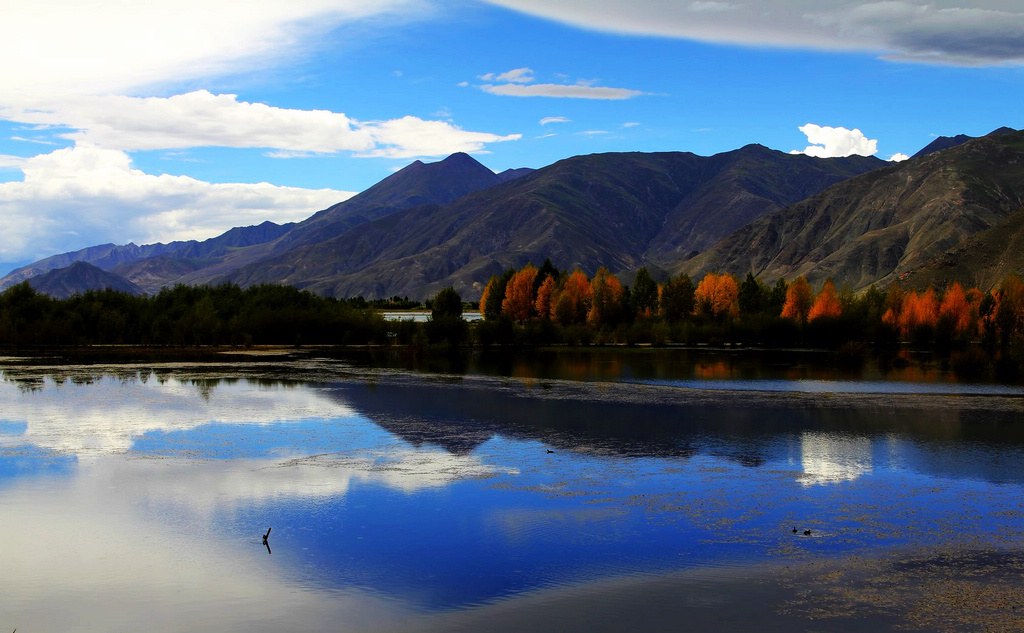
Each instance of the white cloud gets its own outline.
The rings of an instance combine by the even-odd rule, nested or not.
[[[132,167],[130,158],[124,151],[78,146],[26,159],[8,160],[24,172],[24,181],[0,183],[0,261],[20,261],[39,258],[100,243],[148,243],[181,239],[205,239],[219,234],[232,227],[257,224],[269,219],[278,223],[301,220],[315,212],[350,197],[354,193],[327,189],[315,190],[276,186],[266,183],[209,183],[184,176],[150,175]]]
[[[560,116],[555,116],[553,117],[546,117],[542,118],[539,122],[541,126],[547,125],[553,123],[566,123],[572,121],[566,117]]]
[[[5,395],[5,416],[12,420],[24,421],[27,427],[23,435],[0,437],[7,444],[28,443],[35,446],[76,455],[122,453],[130,450],[136,438],[154,431],[166,432],[187,431],[210,423],[252,425],[350,418],[358,416],[354,409],[314,390],[261,385],[247,380],[203,390],[190,380],[172,378],[165,380],[146,375],[122,377],[87,375],[85,381],[75,383],[73,373],[66,379],[47,378],[42,388],[58,390],[62,397],[41,398],[31,401],[9,396],[21,389],[8,373],[0,384],[0,393]]]
[[[495,81],[499,82],[520,83],[532,83],[534,80],[532,69],[525,67],[498,74],[492,73],[487,73],[479,78],[489,82]]]
[[[356,155],[372,157],[403,158],[444,155],[459,152],[481,152],[487,143],[520,140],[521,134],[514,134],[502,136],[486,133],[466,131],[448,122],[423,120],[416,117],[408,116],[399,119],[361,124],[361,129],[369,133],[375,142],[375,148]]]
[[[132,88],[276,65],[308,52],[309,43],[318,35],[350,22],[386,16],[404,20],[428,9],[423,0],[219,0],[178,0],[174,3],[52,0],[43,2],[20,2],[6,6],[0,26],[0,58],[8,61],[0,66],[0,95],[7,98],[59,94],[98,94],[124,92]]]
[[[887,160],[890,162],[901,162],[909,159],[911,157],[903,153],[895,153]]]
[[[1018,0],[888,0],[871,2],[862,0],[832,0],[823,3],[812,0],[748,0],[680,2],[676,0],[650,0],[640,3],[609,2],[605,0],[487,0],[494,4],[585,28],[617,33],[651,35],[750,46],[863,51],[905,61],[959,65],[1024,64],[1024,12]]]
[[[641,91],[628,89],[581,85],[543,84],[532,84],[528,85],[511,83],[498,85],[485,84],[480,88],[487,93],[503,96],[571,98],[605,100],[623,100],[632,98],[646,94]]]
[[[597,136],[602,135],[609,134],[609,132],[605,130],[587,130],[585,131],[577,132],[578,135],[591,136]]]
[[[823,158],[842,157],[853,155],[869,156],[877,153],[877,140],[867,139],[859,129],[849,130],[845,128],[824,126],[809,123],[798,128],[806,135],[810,145],[803,150],[793,150],[791,153]]]
[[[360,155],[415,156],[441,156],[457,151],[480,151],[486,143],[515,139],[509,136],[468,132],[448,123],[409,117],[393,121],[363,123],[349,118],[345,114],[323,110],[286,109],[241,101],[233,94],[213,94],[204,90],[166,97],[139,98],[123,96],[81,97],[64,98],[29,108],[0,107],[0,118],[34,125],[67,127],[75,130],[61,136],[79,143],[126,151],[199,147],[268,148],[280,150],[279,157],[297,153],[332,153],[349,150]],[[409,143],[393,132],[400,129],[408,134]]]
[[[636,127],[642,125],[638,122],[627,122],[622,124],[621,128],[629,128]]]

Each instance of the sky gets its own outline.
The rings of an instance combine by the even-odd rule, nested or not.
[[[775,150],[829,157],[854,153],[901,161],[941,135],[983,135],[1001,126],[1024,128],[1024,8],[1018,0],[556,0],[183,0],[127,3],[119,0],[10,0],[0,28],[0,273],[51,255],[105,243],[150,243],[213,237],[234,226],[297,221],[355,194],[415,160],[430,162],[462,150],[495,171],[519,167],[539,168],[573,155],[625,151],[685,151],[707,156],[757,142]]]

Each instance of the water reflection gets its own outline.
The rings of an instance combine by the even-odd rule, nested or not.
[[[872,457],[873,443],[871,439],[864,437],[844,437],[826,433],[806,432],[801,435],[801,462],[803,473],[800,481],[806,485],[834,483],[844,481],[851,481],[872,472]]]
[[[0,628],[104,630],[140,628],[149,615],[165,629],[258,630],[400,630],[427,614],[487,604],[526,592],[541,592],[622,575],[827,556],[923,542],[956,542],[967,534],[995,543],[1021,542],[1024,435],[1018,402],[1011,398],[889,397],[702,390],[634,383],[602,384],[566,382],[548,378],[425,377],[384,372],[367,374],[320,364],[298,370],[303,381],[168,371],[10,373],[0,385],[0,533],[5,534],[0,592],[6,598]],[[814,530],[814,539],[793,538],[796,524]],[[75,626],[79,607],[93,625]]]

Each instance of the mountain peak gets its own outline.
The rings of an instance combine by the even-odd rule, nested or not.
[[[448,164],[461,163],[466,163],[470,162],[480,164],[471,156],[464,152],[457,152],[450,155],[441,161],[439,162]]]
[[[952,137],[942,136],[936,137],[933,141],[913,155],[912,158],[918,158],[940,151],[956,147],[974,139],[975,138],[964,134],[960,134]]]
[[[89,290],[96,290],[111,289],[136,295],[142,294],[142,290],[134,284],[120,276],[103,270],[94,265],[84,261],[76,261],[67,267],[50,271],[41,275],[30,278],[29,283],[36,291],[61,300]]]

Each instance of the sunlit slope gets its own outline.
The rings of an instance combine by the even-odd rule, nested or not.
[[[849,283],[855,290],[876,283],[884,285],[924,266],[929,260],[961,244],[965,240],[1002,222],[1024,203],[1024,132],[991,135],[844,181],[807,200],[754,221],[676,269],[691,275],[713,270],[745,275],[749,271],[766,279],[804,275],[813,283],[831,277],[837,284]]]

